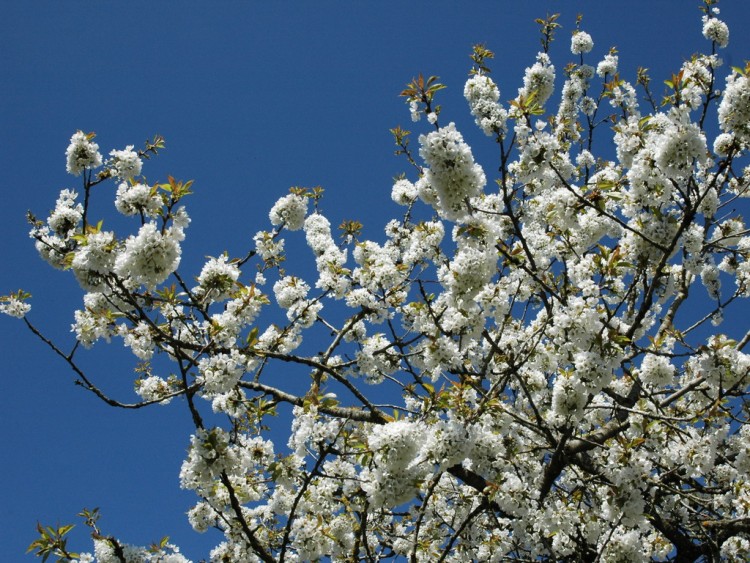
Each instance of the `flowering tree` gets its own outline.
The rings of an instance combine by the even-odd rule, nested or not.
[[[272,207],[269,228],[257,233],[245,257],[210,257],[192,283],[177,271],[190,218],[183,205],[192,183],[174,180],[147,186],[141,166],[165,145],[159,136],[137,152],[132,145],[102,157],[92,134],[74,133],[67,151],[67,172],[82,179],[82,193],[64,189],[46,222],[29,216],[37,250],[53,267],[73,273],[85,292],[73,326],[77,342],[70,351],[47,339],[28,318],[28,295],[22,291],[2,298],[1,311],[19,318],[75,371],[78,382],[111,406],[133,408],[179,401],[189,410],[195,429],[179,480],[198,497],[187,517],[197,532],[218,528],[224,539],[211,553],[211,561],[374,561],[402,558],[412,561],[685,561],[750,559],[750,430],[748,404],[750,357],[743,352],[750,335],[709,334],[750,295],[750,235],[737,209],[750,191],[750,167],[741,162],[750,148],[750,67],[722,71],[717,49],[727,46],[729,33],[710,0],[704,2],[703,31],[711,53],[692,56],[667,83],[669,91],[657,104],[644,70],[633,85],[620,77],[614,49],[594,67],[585,62],[594,40],[576,28],[556,113],[547,111],[558,71],[548,55],[557,17],[542,20],[542,48],[514,98],[504,106],[489,68],[493,53],[477,45],[464,94],[477,125],[498,148],[490,180],[455,125],[441,123],[437,79],[418,77],[403,91],[414,121],[428,121],[414,151],[409,132],[397,126],[391,133],[411,172],[395,180],[391,196],[405,211],[386,225],[384,243],[362,239],[360,223],[344,222],[338,243],[322,210],[322,189],[294,188]],[[168,540],[149,547],[133,547],[99,530],[97,510],[81,513],[93,533],[94,555],[67,548],[68,527],[42,527],[30,550],[65,561],[186,561]],[[134,403],[108,396],[78,364],[78,354],[101,340],[121,339],[137,358]],[[90,216],[94,185],[116,181],[116,209],[134,220],[132,234],[118,235]],[[283,254],[286,237],[303,236],[314,255],[317,273],[309,277]],[[263,423],[283,403],[295,408],[287,444],[273,444]],[[285,377],[291,364],[306,377]]]

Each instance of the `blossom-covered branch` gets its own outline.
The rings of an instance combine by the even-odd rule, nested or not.
[[[614,48],[593,64],[594,40],[578,19],[569,43],[573,61],[561,68],[553,62],[549,47],[560,27],[557,15],[541,20],[542,45],[507,103],[491,74],[492,51],[476,45],[463,93],[479,133],[499,148],[499,162],[480,163],[456,121],[441,121],[449,111],[436,104],[443,84],[419,74],[402,92],[415,125],[424,114],[428,123],[412,147],[410,133],[398,126],[390,131],[410,170],[392,183],[392,200],[405,209],[378,240],[363,240],[359,222],[345,221],[336,240],[321,188],[294,187],[270,209],[268,226],[238,258],[219,252],[192,278],[179,271],[190,220],[184,203],[194,186],[171,178],[149,186],[141,175],[143,161],[165,147],[159,136],[137,152],[132,145],[103,157],[92,133],[75,132],[67,151],[67,171],[82,180],[81,192],[63,190],[47,220],[30,219],[37,252],[54,267],[75,275],[85,295],[74,316],[75,350],[118,339],[136,356],[135,403],[107,396],[73,359],[28,321],[27,326],[73,369],[86,387],[112,406],[128,407],[185,402],[195,426],[179,481],[198,496],[188,516],[195,531],[220,530],[210,561],[377,561],[396,557],[416,561],[744,561],[750,559],[750,402],[749,333],[725,334],[718,327],[747,304],[750,293],[750,233],[741,213],[750,189],[750,68],[725,69],[718,53],[729,44],[729,31],[712,0],[704,0],[702,30],[708,46],[669,77],[663,103],[657,104],[643,68],[633,84],[622,77]],[[31,549],[69,561],[185,561],[167,541],[150,549],[130,546],[94,530],[94,554],[72,554],[65,544],[66,529],[43,528]],[[92,185],[115,181],[115,208],[134,221],[132,233],[115,233],[92,218]],[[273,442],[265,421],[285,402],[294,409],[287,443]],[[20,291],[0,299],[0,311],[17,318],[30,316],[29,295]],[[287,237],[303,238],[314,257],[314,271],[284,252]],[[641,108],[637,88],[644,89],[649,108]]]

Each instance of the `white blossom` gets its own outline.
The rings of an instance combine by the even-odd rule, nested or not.
[[[86,236],[83,243],[74,254],[71,266],[81,286],[88,291],[105,291],[104,279],[113,272],[117,255],[118,244],[113,232],[93,232]]]
[[[727,47],[729,40],[729,30],[727,24],[715,17],[703,16],[703,28],[702,33],[705,38],[714,42],[720,47],[723,48]]]
[[[426,118],[417,157],[402,145],[410,169],[393,181],[389,197],[402,208],[375,238],[366,237],[371,225],[337,236],[321,193],[294,188],[271,207],[266,224],[233,238],[232,245],[249,245],[233,260],[228,253],[180,265],[189,216],[166,185],[138,183],[143,163],[132,145],[111,152],[104,172],[91,174],[102,161],[92,135],[74,134],[68,152],[68,172],[83,176],[85,199],[63,189],[46,221],[30,216],[35,247],[52,266],[74,276],[86,293],[71,326],[77,345],[63,348],[41,337],[74,368],[83,387],[111,404],[134,408],[151,403],[183,405],[195,429],[179,474],[180,485],[198,496],[186,519],[197,533],[213,528],[223,536],[211,552],[211,561],[413,560],[418,561],[651,561],[715,558],[745,562],[750,548],[741,525],[750,517],[750,425],[743,405],[750,390],[750,356],[741,318],[750,292],[750,239],[743,210],[750,192],[750,84],[743,70],[724,71],[714,48],[728,45],[728,28],[708,6],[702,27],[712,53],[695,55],[673,71],[678,78],[659,107],[640,106],[636,86],[620,78],[614,48],[595,68],[582,62],[594,47],[590,34],[576,29],[569,49],[580,60],[567,66],[556,111],[546,110],[557,75],[549,53],[539,53],[506,111],[497,86],[481,63],[464,85],[463,95],[487,145],[474,151],[453,123],[438,128],[437,89],[407,94],[412,119]],[[114,339],[133,354],[135,400],[116,396],[117,386],[89,374],[80,355],[97,341]],[[185,559],[167,540],[147,548],[125,544],[97,528],[92,552],[76,556],[79,561],[184,563]],[[0,297],[0,312],[20,318],[29,313],[26,291]],[[109,193],[123,217],[100,223],[98,198]],[[277,452],[272,441],[285,427],[271,418],[288,415],[286,447]],[[728,73],[724,93],[713,90]]]
[[[70,139],[70,143],[66,151],[67,162],[66,171],[75,176],[80,176],[84,169],[94,169],[102,165],[102,156],[98,151],[99,145],[92,141],[93,136],[85,134],[81,131],[77,131]]]
[[[606,55],[604,59],[598,63],[596,71],[597,75],[601,77],[612,76],[617,73],[618,67],[618,61],[619,59],[617,55],[610,53]]]
[[[138,381],[136,389],[136,393],[146,401],[159,401],[163,406],[171,402],[171,397],[165,399],[164,397],[170,394],[172,390],[167,382],[160,377],[152,375]]]
[[[394,183],[391,197],[394,202],[400,205],[410,205],[417,197],[417,189],[412,183],[405,179],[401,179]]]
[[[4,298],[0,298],[0,313],[8,315],[17,318],[22,318],[31,310],[31,305],[14,296]]]
[[[162,208],[163,204],[162,198],[157,194],[155,189],[147,185],[139,183],[131,184],[127,182],[123,182],[118,186],[115,201],[116,208],[123,214],[127,216],[137,215],[141,213],[147,217],[153,218],[157,217]]]
[[[427,135],[420,135],[420,155],[429,167],[425,172],[425,180],[436,192],[439,205],[438,209],[447,219],[456,219],[464,217],[467,211],[466,206],[467,199],[478,196],[486,183],[486,179],[482,167],[475,163],[470,149],[454,126],[451,122],[449,125]]]
[[[269,215],[272,224],[276,226],[283,224],[288,230],[295,231],[301,229],[304,223],[305,217],[307,213],[309,199],[303,196],[294,194],[290,194],[279,199],[272,208]]]
[[[555,70],[550,58],[546,53],[539,53],[535,64],[526,69],[523,88],[519,89],[519,97],[527,98],[533,95],[535,104],[542,107],[552,94],[554,88]]]
[[[50,215],[47,222],[51,230],[59,237],[66,238],[72,235],[79,226],[83,216],[83,206],[77,202],[77,193],[72,190],[62,190],[57,200],[55,209]]]
[[[217,301],[227,299],[235,288],[235,284],[240,276],[240,271],[235,262],[229,262],[227,255],[223,255],[218,258],[210,258],[203,267],[197,279],[199,285],[194,291],[202,297],[211,299]]]
[[[737,140],[741,141],[745,146],[750,142],[750,82],[746,76],[732,74],[727,78],[727,82],[718,111],[719,124],[725,133],[733,133]]]
[[[593,48],[593,40],[588,33],[581,31],[575,31],[571,39],[571,50],[572,54],[582,54],[589,53]]]
[[[112,150],[110,153],[111,158],[108,163],[111,168],[113,175],[123,180],[129,180],[141,174],[142,166],[142,162],[139,156],[133,149],[134,145],[129,145],[123,150]]]
[[[504,135],[506,130],[507,111],[502,108],[498,102],[500,93],[499,89],[489,76],[479,74],[472,76],[464,85],[464,96],[468,102],[472,114],[477,124],[488,137],[496,133]]]
[[[154,223],[150,222],[142,226],[137,235],[129,237],[125,242],[122,252],[118,255],[115,265],[115,272],[120,276],[151,288],[163,282],[179,265],[181,253],[181,249],[173,231],[168,229],[165,233],[160,232]]]

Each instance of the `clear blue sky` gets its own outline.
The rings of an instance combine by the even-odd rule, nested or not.
[[[184,248],[183,272],[196,276],[205,255],[245,253],[255,232],[266,227],[270,205],[292,185],[325,187],[324,210],[336,225],[344,218],[362,220],[367,236],[379,237],[388,214],[399,212],[389,199],[391,178],[407,168],[394,155],[389,129],[399,123],[419,133],[427,123],[413,125],[398,93],[416,73],[437,74],[449,88],[441,93],[442,122],[456,121],[481,159],[482,145],[492,148],[473,124],[462,95],[472,44],[483,42],[498,55],[492,66],[504,100],[512,99],[539,47],[534,18],[561,11],[562,30],[552,52],[560,81],[577,12],[584,13],[583,28],[591,33],[596,45],[587,62],[594,64],[614,45],[618,47],[623,75],[634,80],[636,66],[649,66],[658,94],[662,83],[692,52],[709,47],[700,32],[699,0],[564,1],[276,2],[99,2],[36,0],[32,2],[4,2],[0,33],[0,124],[2,175],[0,294],[22,287],[34,295],[31,320],[56,340],[70,342],[70,325],[81,294],[71,276],[52,270],[36,256],[24,217],[28,208],[45,218],[61,188],[79,188],[78,179],[65,174],[64,148],[75,130],[96,131],[102,152],[141,142],[157,132],[167,138],[167,151],[143,168],[151,183],[167,176],[195,180],[195,194],[188,203],[192,221]],[[194,535],[184,514],[196,497],[178,489],[178,475],[192,424],[182,403],[135,412],[114,411],[72,384],[73,374],[19,323],[5,317],[0,320],[0,350],[3,360],[0,406],[4,449],[0,471],[4,491],[0,530],[3,561],[22,561],[38,518],[46,523],[73,521],[82,507],[102,507],[102,528],[129,543],[145,544],[168,535],[197,561],[220,540],[218,534]],[[132,389],[131,360],[114,346],[99,345],[84,364],[107,390]],[[730,47],[723,53],[726,63],[739,65],[750,56],[750,2],[725,0],[719,5],[731,31]],[[99,210],[112,217],[113,186],[107,185],[99,195]],[[89,538],[75,534],[77,548],[90,549]],[[491,172],[496,163],[484,160],[485,169]]]

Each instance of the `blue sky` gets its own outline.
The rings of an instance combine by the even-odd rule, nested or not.
[[[157,132],[167,139],[167,150],[143,169],[150,182],[161,181],[168,175],[196,181],[188,208],[193,220],[184,247],[183,272],[196,276],[205,255],[243,255],[257,230],[268,227],[267,211],[293,185],[325,187],[324,209],[335,226],[344,218],[363,221],[366,235],[378,238],[389,214],[399,213],[389,196],[392,177],[407,169],[405,162],[394,157],[390,128],[398,124],[420,133],[427,123],[412,124],[399,92],[415,74],[438,75],[449,88],[439,93],[443,122],[456,121],[487,170],[492,170],[492,146],[474,126],[462,96],[472,44],[484,43],[498,55],[491,66],[503,100],[512,99],[539,47],[535,18],[560,11],[563,28],[552,50],[560,85],[561,68],[570,60],[569,39],[577,13],[584,13],[582,28],[592,34],[596,45],[587,62],[594,64],[614,45],[618,47],[623,76],[634,80],[636,66],[649,67],[656,90],[696,50],[709,48],[701,36],[698,0],[598,2],[594,0],[519,2],[495,1],[345,2],[94,2],[39,0],[32,2],[4,2],[0,33],[0,124],[2,175],[0,294],[22,287],[34,295],[31,320],[57,341],[70,342],[70,323],[81,294],[72,277],[51,269],[36,256],[24,218],[28,208],[44,218],[62,188],[79,188],[78,179],[65,174],[64,150],[75,130],[96,131],[102,152],[142,142]],[[184,516],[195,496],[179,490],[177,478],[192,424],[182,404],[133,412],[115,411],[73,385],[73,374],[17,322],[0,318],[3,388],[0,398],[4,451],[0,480],[5,487],[0,536],[5,561],[23,560],[23,551],[33,539],[36,519],[49,523],[73,521],[82,507],[102,507],[102,528],[129,543],[146,544],[168,534],[190,558],[201,559],[220,540],[217,534],[194,535]],[[103,344],[89,354],[85,364],[103,387],[128,394],[132,384],[129,356]],[[750,4],[742,0],[726,0],[719,5],[732,33],[724,61],[739,66],[750,54]],[[102,186],[97,208],[105,218],[113,217],[113,185]],[[79,525],[74,548],[91,549]]]

